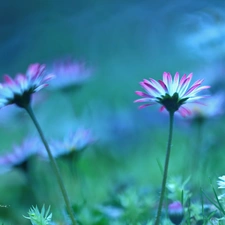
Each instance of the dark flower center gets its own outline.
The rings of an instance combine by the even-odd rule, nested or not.
[[[15,104],[20,107],[22,108],[26,108],[30,103],[31,99],[31,94],[30,90],[26,91],[25,91],[21,94],[23,95],[18,94],[14,94],[14,98],[11,100],[11,104]]]
[[[173,95],[174,96],[170,96],[167,92],[164,96],[162,94],[162,96],[157,98],[159,103],[163,105],[169,112],[174,112],[178,110],[183,103],[184,105],[185,101],[189,98],[185,98],[179,99],[179,95],[176,91]]]

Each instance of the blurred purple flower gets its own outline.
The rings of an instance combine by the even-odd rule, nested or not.
[[[14,80],[10,76],[6,75],[4,77],[5,82],[1,84],[0,85],[0,108],[1,108],[7,105],[14,104],[15,104],[20,107],[25,107],[29,104],[31,99],[31,95],[36,92],[37,92],[48,85],[46,82],[50,80],[55,76],[51,74],[45,75],[44,71],[45,67],[45,65],[41,65],[37,63],[36,64],[32,64],[29,66],[27,71],[25,75],[23,74],[17,74],[17,75]]]
[[[9,153],[3,154],[5,155],[0,156],[0,173],[6,172],[16,167],[18,167],[25,171],[27,170],[27,163],[30,157],[36,154],[39,149],[39,141],[35,138],[28,138],[24,140],[21,145],[15,146],[13,147],[13,151]]]
[[[210,10],[201,10],[196,13],[189,15],[186,19],[187,23],[184,27],[186,32],[183,32],[183,37],[179,36],[179,40],[177,40],[177,43],[180,43],[183,48],[185,46],[186,50],[191,51],[192,55],[195,53],[205,59],[210,60],[220,58],[224,56],[225,44],[225,19],[224,15],[223,8],[219,7],[211,7]]]
[[[187,76],[183,75],[179,80],[179,72],[176,73],[173,81],[171,74],[167,72],[163,72],[163,80],[159,80],[158,82],[150,77],[150,81],[146,79],[139,84],[145,89],[146,93],[140,91],[136,91],[136,94],[144,98],[139,99],[134,102],[146,102],[147,104],[142,105],[138,108],[143,108],[158,103],[162,105],[159,111],[163,111],[165,109],[170,112],[178,111],[182,116],[186,116],[192,113],[187,108],[182,105],[192,102],[198,103],[197,99],[198,100],[206,96],[196,96],[197,93],[205,89],[209,89],[209,86],[200,86],[203,80],[198,80],[190,87],[189,87],[192,77],[192,73]]]
[[[195,105],[190,104],[188,107],[188,111],[189,109],[192,113],[190,119],[194,119],[192,120],[199,119],[203,119],[212,118],[221,115],[224,111],[224,101],[225,97],[224,93],[219,93],[214,95],[209,98],[203,99],[205,100],[201,103],[203,104],[193,104]]]
[[[86,67],[85,63],[71,60],[66,60],[68,61],[62,61],[58,62],[53,65],[52,73],[56,75],[56,78],[52,81],[51,85],[51,89],[65,89],[70,88],[77,87],[84,83],[92,74],[92,70],[91,69]]]
[[[67,156],[74,155],[72,154],[77,153],[81,151],[87,147],[95,141],[95,140],[90,130],[84,129],[78,129],[78,130],[70,134],[63,139],[65,140],[59,141],[54,141],[50,142],[51,150],[52,148],[52,153],[54,157]],[[48,158],[47,154],[44,150],[41,154],[43,156],[47,158]]]

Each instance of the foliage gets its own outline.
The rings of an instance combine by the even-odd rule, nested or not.
[[[35,207],[33,206],[29,209],[28,214],[30,216],[24,216],[25,218],[30,220],[32,224],[33,225],[50,225],[50,224],[52,217],[52,213],[50,213],[50,205],[46,212],[44,204],[42,208],[40,212],[37,206]]]

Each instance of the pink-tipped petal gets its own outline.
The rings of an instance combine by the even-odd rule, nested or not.
[[[180,73],[176,72],[174,77],[174,81],[175,83],[179,83],[179,74]]]
[[[181,85],[178,91],[178,92],[180,95],[181,96],[185,93],[190,83],[191,79],[190,77],[186,77],[188,78],[183,82],[182,87]]]
[[[181,77],[179,85],[181,87],[186,79],[186,77],[187,79],[186,74],[185,74]]]
[[[165,110],[165,106],[161,106],[160,108],[160,112],[164,111]]]
[[[180,73],[176,72],[174,77],[174,81],[172,87],[173,92],[176,92],[178,88],[179,82],[179,74]]]
[[[178,111],[183,117],[185,117],[189,115],[191,115],[191,111],[186,108],[182,106],[181,106]]]
[[[168,91],[167,87],[163,81],[160,80],[158,81],[161,86],[164,90],[164,91],[168,92]]]
[[[146,91],[150,93],[152,95],[156,94],[154,93],[160,94],[160,93],[152,84],[151,85],[149,81],[148,83],[145,79],[143,83],[142,81],[142,86],[145,90],[146,88]]]
[[[4,79],[7,84],[9,84],[14,85],[15,83],[15,81],[8,75],[4,75]]]
[[[135,103],[138,102],[149,102],[150,100],[150,98],[140,98],[142,99],[138,99],[134,101]]]
[[[155,80],[151,78],[149,78],[151,83],[152,83],[152,85],[156,87],[156,89],[161,93],[159,94],[163,94],[165,91],[165,87],[161,87],[163,86],[158,82]]]
[[[210,86],[204,86],[196,88],[189,93],[190,96],[196,95],[197,93],[203,90],[210,88]]]
[[[142,97],[154,97],[150,95],[140,91],[135,91],[136,94]]]
[[[163,75],[163,81],[169,90],[169,88],[172,82],[172,77],[170,73],[166,72],[164,72]]]
[[[193,86],[186,91],[183,96],[187,96],[188,95],[195,90],[201,85],[199,84],[197,84]]]
[[[145,104],[138,107],[140,109],[145,108],[151,105],[152,105],[156,104],[154,103],[150,104]]]

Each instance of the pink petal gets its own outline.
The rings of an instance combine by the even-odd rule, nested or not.
[[[183,117],[185,117],[189,115],[191,115],[191,111],[186,108],[182,106],[181,106],[178,111]]]
[[[16,83],[19,84],[22,82],[23,82],[28,79],[22,74],[18,74],[15,79]]]
[[[38,63],[33,64],[29,65],[29,66],[27,70],[27,74],[29,77],[33,77],[37,75],[39,71],[40,64]]]
[[[198,85],[195,85],[191,87],[187,90],[183,96],[187,96],[189,94],[194,90],[198,88],[200,84],[196,84]]]
[[[173,87],[173,91],[175,91],[176,92],[178,88],[179,84],[179,74],[180,73],[176,72],[174,78]],[[172,94],[173,94],[173,93],[172,92]]]
[[[28,77],[31,77],[29,78],[33,80],[35,79],[44,71],[45,67],[45,65],[41,65],[38,63],[34,63],[36,64],[31,64],[28,68],[27,73],[26,73]]]
[[[179,86],[179,87],[177,91],[178,91],[180,96],[184,96],[183,95],[186,91],[190,83],[191,79],[192,78],[188,76],[183,82],[183,84]]]
[[[181,79],[179,84],[180,88],[183,84],[183,83],[186,79],[186,74],[184,74]]]
[[[164,111],[166,109],[165,106],[161,106],[159,110],[160,110],[160,112]]]
[[[45,87],[46,87],[50,84],[41,84],[43,85],[39,85],[33,90],[36,92],[37,92]]]
[[[10,84],[15,85],[15,81],[8,75],[4,75],[4,79],[7,84]]]
[[[166,90],[165,89],[160,83],[155,80],[151,78],[149,78],[152,84],[162,93]]]
[[[174,81],[177,83],[179,83],[179,74],[180,73],[176,72],[174,77]]]
[[[135,91],[136,94],[143,97],[154,97],[150,95],[140,91]]]
[[[189,97],[187,100],[187,102],[190,102],[191,104],[191,102],[199,104],[204,104],[200,102],[196,102],[196,100],[197,100],[209,97],[208,95],[200,95],[202,96],[197,96]]]
[[[159,83],[166,92],[168,92],[168,91],[167,87],[163,81],[160,80],[158,81]]]
[[[194,95],[203,90],[206,89],[210,88],[210,86],[204,86],[196,88],[189,93],[190,94],[191,92],[191,95]]]
[[[50,75],[46,75],[43,80],[42,82],[45,82],[55,78],[56,76],[53,74],[48,74]]]
[[[151,105],[157,104],[155,103],[148,103],[150,104],[145,104],[138,107],[140,109],[147,107]]]
[[[141,102],[149,102],[149,99],[145,98],[141,98],[141,99],[134,100],[134,103]]]
[[[172,81],[172,77],[170,73],[166,72],[164,72],[163,75],[163,81],[166,85],[168,87],[171,85]]]
[[[151,85],[149,81],[145,80],[143,80],[145,81],[140,83],[143,88],[147,90],[146,91],[150,92],[151,95],[154,95],[155,93],[160,94],[160,93],[155,87]]]

